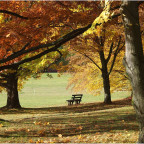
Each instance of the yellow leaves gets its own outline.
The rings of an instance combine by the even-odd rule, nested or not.
[[[34,121],[33,123],[36,125],[41,125],[43,123]]]
[[[44,143],[44,141],[43,140],[39,138],[36,142],[37,143]]]
[[[79,136],[78,134],[78,139],[81,139],[82,138],[81,133]]]
[[[58,137],[61,138],[63,137],[62,134],[58,134]]]
[[[0,14],[0,23],[3,23],[4,21],[4,15],[2,14]]]
[[[5,126],[1,123],[0,122],[0,127],[4,127]]]
[[[30,138],[29,143],[33,143],[35,142],[31,139]]]
[[[47,42],[47,38],[45,38],[40,42],[42,43],[46,43]]]
[[[76,129],[78,130],[82,130],[83,128],[83,126],[80,126]]]
[[[10,33],[9,32],[6,36],[6,38],[10,37]]]
[[[37,122],[37,121],[32,122],[36,125],[41,125],[46,126],[50,125],[50,122],[45,122],[43,123],[40,121]]]
[[[91,34],[97,34],[98,37],[100,37],[103,27],[103,24],[109,21],[110,19],[109,20],[110,14],[110,3],[112,3],[108,0],[105,1],[105,6],[103,11],[102,12],[93,22],[91,28],[90,28],[85,32],[84,32],[83,36],[85,36]]]
[[[45,136],[46,135],[46,131],[47,130],[44,129],[40,130],[37,132],[39,136]]]
[[[47,126],[45,125],[50,125],[50,122],[45,122],[44,125]]]

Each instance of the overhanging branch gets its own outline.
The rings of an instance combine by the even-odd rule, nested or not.
[[[91,27],[91,24],[89,24],[89,25],[83,28],[81,28],[74,30],[71,32],[62,37],[55,41],[51,43],[43,44],[33,47],[30,48],[26,50],[23,48],[19,51],[18,52],[11,55],[4,59],[1,59],[0,62],[1,64],[7,62],[16,58],[22,55],[38,50],[44,48],[52,47],[60,45],[58,46],[60,46],[70,40],[81,34],[87,30],[87,29]]]
[[[65,43],[74,38],[83,33],[90,28],[92,24],[90,24],[86,26],[85,27],[74,30],[71,32],[62,37],[55,41],[51,43],[43,44],[37,45],[39,46],[32,47],[26,50],[27,49],[23,48],[18,52],[11,55],[4,59],[1,59],[0,62],[1,64],[7,62],[16,58],[25,54],[36,51],[37,50],[44,48],[51,48],[46,50],[45,50],[42,52],[32,57],[28,58],[25,59],[18,62],[19,63],[14,63],[9,65],[5,65],[0,67],[0,71],[6,69],[10,69],[15,67],[19,67],[18,66],[27,62],[29,62],[38,58],[42,57],[44,55],[53,51],[57,51],[58,48]],[[101,23],[97,23],[95,26],[101,25]],[[112,18],[115,18],[113,15]]]
[[[30,18],[23,16],[22,16],[16,13],[6,10],[0,10],[0,13],[3,13],[11,15],[22,19],[28,20]]]

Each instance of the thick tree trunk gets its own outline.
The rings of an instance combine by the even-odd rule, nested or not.
[[[123,21],[125,29],[125,40],[126,50],[125,55],[124,62],[126,69],[126,71],[130,79],[132,87],[133,93],[133,105],[135,109],[138,119],[140,127],[139,140],[138,142],[140,143],[144,143],[144,76],[143,51],[141,36],[140,30],[139,19],[138,10],[137,1],[132,1],[124,0],[122,6],[122,11]]]
[[[9,108],[21,108],[21,106],[19,100],[18,93],[18,89],[17,82],[18,84],[18,79],[16,74],[17,74],[15,71],[14,73],[10,73],[8,76],[7,83],[7,89],[6,87],[7,91],[7,103],[6,107]]]
[[[108,72],[103,72],[102,75],[103,80],[104,94],[104,103],[109,104],[111,103],[111,98],[110,89],[110,85],[109,76]]]
[[[107,67],[107,63],[104,56],[104,52],[103,51],[99,51],[101,52],[99,53],[102,66],[102,76],[103,80],[104,94],[104,103],[109,104],[111,103],[111,97],[110,88],[110,84],[109,75]]]

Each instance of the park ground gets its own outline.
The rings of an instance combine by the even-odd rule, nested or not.
[[[70,106],[52,107],[46,108],[26,108],[19,110],[8,110],[0,109],[1,116],[0,125],[0,142],[3,143],[36,143],[34,142],[41,143],[136,143],[138,136],[138,125],[136,121],[135,113],[131,104],[131,100],[127,98],[128,99],[119,100],[115,101],[110,105],[105,105],[101,102],[85,104]]]
[[[23,109],[18,110],[14,109],[8,110],[0,108],[0,143],[133,143],[137,142],[138,136],[138,125],[135,114],[134,110],[131,103],[131,99],[127,97],[131,94],[124,92],[118,92],[113,94],[112,97],[113,103],[109,105],[102,104],[103,99],[103,95],[97,96],[95,97],[84,93],[83,102],[79,105],[67,106],[66,99],[69,99],[72,93],[72,92],[65,89],[68,77],[64,76],[58,78],[55,73],[53,75],[54,79],[46,79],[46,75],[42,76],[42,78],[38,80],[30,79],[26,84],[23,89],[20,93],[20,101],[22,105]],[[6,99],[4,92],[1,97],[0,107],[4,106]]]

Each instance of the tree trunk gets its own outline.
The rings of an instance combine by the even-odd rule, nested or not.
[[[130,79],[132,87],[133,95],[133,105],[136,112],[139,123],[140,128],[139,139],[138,143],[144,143],[144,74],[143,55],[143,50],[141,37],[139,21],[138,8],[137,1],[132,1],[124,0],[122,6],[122,14],[125,31],[125,42],[126,50],[125,55],[124,62],[126,69],[126,71]]]
[[[17,82],[18,84],[18,79],[16,74],[17,74],[15,71],[14,73],[10,73],[8,76],[7,81],[7,89],[6,87],[7,91],[7,103],[6,107],[9,108],[21,108],[20,101],[19,103],[18,91],[18,87]]]
[[[111,103],[111,97],[110,88],[110,84],[109,75],[107,67],[107,63],[104,56],[104,52],[102,51],[99,52],[99,53],[102,66],[102,76],[103,80],[104,94],[104,103],[109,104]]]

